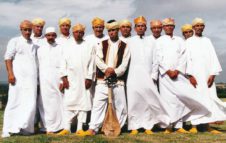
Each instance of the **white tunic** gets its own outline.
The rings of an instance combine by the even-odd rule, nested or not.
[[[226,106],[224,106],[224,104],[217,96],[216,88],[215,83],[209,88],[208,87],[207,82],[210,75],[218,75],[222,70],[215,51],[210,39],[209,39],[205,37],[200,37],[194,36],[186,40],[186,45],[188,57],[188,64],[187,68],[186,73],[190,75],[193,75],[197,81],[197,85],[196,89],[202,96],[202,102],[205,102],[205,104],[208,104],[212,107],[210,108],[211,114],[209,114],[209,115],[199,119],[194,122],[209,123],[207,122],[221,121],[226,120]]]
[[[34,37],[34,33],[33,35],[32,33],[31,38],[34,44],[39,45],[43,42],[43,39],[45,42],[45,37],[46,36],[42,35],[39,37]]]
[[[156,71],[160,71],[159,79],[160,95],[162,99],[168,103],[170,107],[168,111],[172,122],[184,118],[183,121],[190,121],[204,116],[209,113],[208,108],[201,100],[201,95],[199,95],[195,92],[194,88],[184,76],[186,64],[186,57],[184,43],[183,39],[179,37],[175,36],[171,37],[167,35],[163,35],[156,42],[156,58],[153,69],[153,78],[157,79],[156,78]],[[173,80],[165,73],[169,70],[177,70],[180,72],[177,79]]]
[[[70,43],[68,41],[74,40],[73,36],[70,35],[68,36],[67,37],[61,34],[56,38],[56,43],[63,46],[67,44],[68,43]]]
[[[156,85],[153,82],[151,76],[152,68],[154,41],[150,42],[145,36],[142,40],[139,36],[134,36],[128,40],[128,46],[130,50],[131,54],[131,58],[128,77],[127,82],[127,88],[128,110],[128,129],[131,130],[142,128],[149,129],[153,128],[154,124],[161,123],[166,127],[169,125],[170,119],[164,109],[162,101],[160,100]]]
[[[73,39],[74,40],[70,40],[68,44],[63,47],[63,61],[61,67],[61,76],[67,76],[69,83],[69,89],[65,89],[64,100],[64,105],[66,110],[78,110],[87,111],[91,110],[91,103],[90,90],[86,90],[85,85],[85,79],[89,79],[92,80],[93,76],[93,67],[94,62],[93,55],[94,53],[92,49],[88,45],[85,41],[79,44]]]
[[[54,132],[58,131],[63,128],[63,108],[62,95],[59,89],[60,84],[61,80],[60,71],[60,63],[62,59],[62,50],[60,46],[55,43],[51,45],[45,40],[45,41],[42,45],[38,50],[37,53],[39,65],[39,70],[40,88],[39,107],[40,113],[44,127],[45,127],[47,132]]]
[[[127,43],[130,38],[131,38],[131,36],[127,37],[128,38],[121,36],[120,35],[119,39],[126,43]]]
[[[5,137],[9,136],[9,133],[18,133],[22,129],[30,133],[34,133],[34,120],[36,107],[37,85],[37,63],[36,52],[38,47],[31,42],[33,41],[28,41],[22,36],[11,39],[10,41],[9,41],[5,55],[5,60],[12,59],[13,70],[16,81],[15,85],[9,85],[8,100],[4,115],[3,128],[3,132],[2,136]]]

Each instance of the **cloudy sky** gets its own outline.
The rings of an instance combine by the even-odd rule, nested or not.
[[[32,20],[33,18],[40,17],[46,20],[46,26],[57,26],[58,19],[64,17],[68,17],[72,19],[72,24],[81,23],[86,24],[86,34],[90,34],[92,32],[90,22],[92,18],[98,16],[106,20],[112,19],[121,20],[126,18],[132,21],[136,16],[142,15],[146,17],[147,21],[154,19],[163,19],[167,17],[173,17],[176,21],[175,35],[181,36],[180,27],[186,23],[190,23],[196,17],[200,17],[204,19],[206,23],[206,27],[204,34],[212,40],[216,50],[223,69],[223,71],[217,79],[218,82],[226,82],[226,10],[225,8],[226,4],[225,0],[160,0],[66,0],[62,1],[50,0],[0,0],[0,19],[1,17],[0,27],[0,81],[7,81],[5,66],[3,57],[8,40],[12,37],[19,35],[19,31],[18,24],[24,19]],[[149,28],[146,34],[150,34]]]

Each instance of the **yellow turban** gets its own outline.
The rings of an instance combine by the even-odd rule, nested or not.
[[[59,21],[59,26],[63,24],[66,24],[71,25],[71,20],[68,18],[61,18]]]
[[[104,20],[98,17],[95,17],[92,21],[92,26],[96,26],[99,25],[104,26]]]
[[[192,25],[190,24],[186,24],[182,26],[181,29],[182,32],[188,31],[192,30]]]
[[[162,26],[162,22],[159,20],[151,20],[150,25],[151,27],[158,26]]]
[[[29,20],[25,20],[20,23],[20,28],[32,28],[32,24]]]
[[[74,25],[72,29],[73,32],[78,31],[85,31],[85,26],[79,23],[75,25]]]
[[[107,30],[114,29],[120,28],[119,27],[119,23],[115,21],[111,23],[106,23],[106,26]]]
[[[162,22],[164,27],[164,25],[175,25],[175,22],[173,18],[165,18]]]
[[[38,25],[43,26],[45,25],[45,21],[41,18],[36,18],[32,20],[32,24],[34,25]]]
[[[120,27],[123,26],[127,26],[131,27],[132,25],[132,24],[129,20],[125,19],[120,22]]]
[[[142,23],[146,25],[146,19],[142,16],[140,16],[136,18],[135,17],[134,22],[135,24]]]
[[[196,25],[197,24],[203,24],[204,25],[205,24],[203,19],[199,18],[195,18],[192,22],[192,26]]]

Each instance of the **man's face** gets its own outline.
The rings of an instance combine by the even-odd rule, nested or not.
[[[183,34],[184,38],[187,39],[193,36],[193,30],[186,30],[188,31],[184,31]]]
[[[120,28],[121,33],[123,37],[127,37],[131,35],[131,27],[130,26],[126,26],[122,25]]]
[[[45,36],[47,40],[48,43],[51,44],[55,43],[55,40],[57,36],[55,32],[52,32],[45,34]]]
[[[103,35],[104,27],[105,26],[99,25],[95,25],[97,26],[93,26],[94,35],[97,37],[101,37]]]
[[[156,26],[152,26],[151,29],[152,32],[154,37],[159,37],[161,34],[162,30],[162,26],[160,25],[154,25]]]
[[[137,35],[139,35],[143,36],[145,34],[146,28],[146,24],[142,23],[139,23],[135,25],[135,30],[137,33]]]
[[[60,25],[60,30],[62,34],[68,36],[70,32],[69,31],[71,26],[68,24],[64,24],[66,23]]]
[[[28,40],[30,40],[31,32],[32,34],[32,28],[27,28],[21,27],[20,29],[23,37]]]
[[[163,30],[164,30],[166,35],[173,35],[173,30],[174,32],[175,25],[165,25],[163,26]]]
[[[40,37],[42,35],[43,27],[42,25],[33,25],[32,28],[33,32],[36,37]]]
[[[108,29],[108,34],[110,38],[110,39],[114,39],[118,37],[118,33],[119,29],[110,29],[109,31]]]
[[[73,34],[75,40],[78,41],[82,41],[83,40],[84,32],[85,31],[78,30],[76,31],[74,31]]]
[[[198,35],[202,35],[203,30],[204,32],[205,25],[203,24],[197,24],[193,26],[193,28],[196,34]]]

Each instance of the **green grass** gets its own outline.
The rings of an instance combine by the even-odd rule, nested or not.
[[[200,132],[197,134],[179,134],[175,133],[169,134],[164,134],[161,132],[156,132],[155,134],[151,135],[147,135],[143,133],[140,133],[136,136],[132,136],[127,133],[121,133],[123,134],[116,138],[108,138],[101,134],[95,136],[89,137],[77,137],[73,134],[65,136],[60,137],[51,135],[52,136],[49,136],[41,134],[29,136],[13,136],[9,138],[5,138],[5,139],[0,138],[0,142],[7,143],[226,143],[226,122],[222,125],[211,125],[216,128],[223,132],[223,134],[215,135],[205,132]],[[3,111],[0,111],[0,127],[2,130],[3,112]],[[226,101],[226,99],[223,100]],[[1,130],[0,133],[1,135]]]

